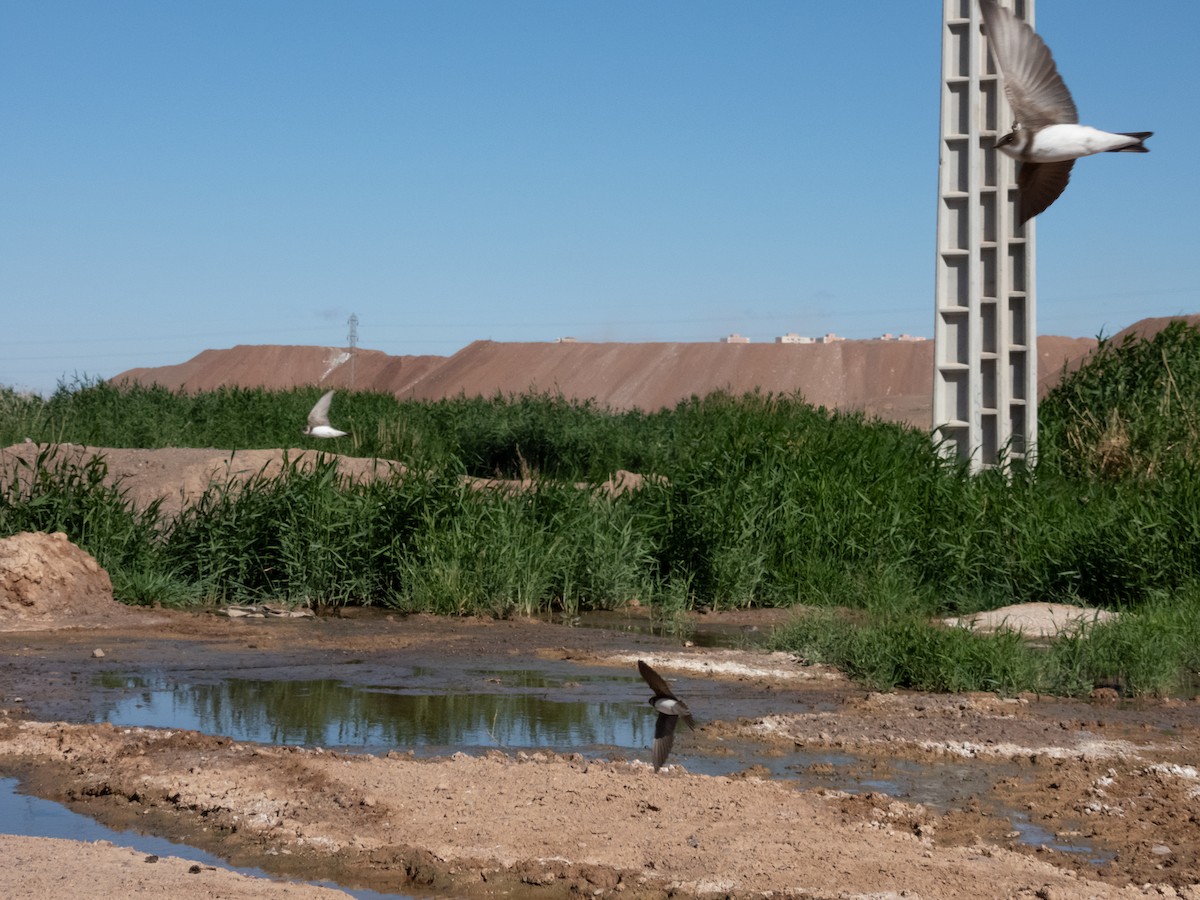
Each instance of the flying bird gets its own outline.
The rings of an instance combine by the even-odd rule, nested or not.
[[[330,390],[321,397],[308,414],[307,427],[302,430],[303,435],[321,438],[334,438],[346,435],[348,433],[331,427],[329,420],[329,409],[335,391]]]
[[[655,694],[648,701],[658,713],[655,728],[655,737],[653,749],[653,766],[655,773],[664,765],[672,746],[677,722],[681,718],[691,729],[695,730],[695,722],[687,706],[674,695],[665,680],[646,663],[640,659],[637,664],[640,674]]]
[[[996,147],[1021,164],[1018,174],[1019,216],[1021,225],[1048,208],[1066,188],[1075,159],[1101,152],[1149,152],[1142,142],[1154,132],[1111,133],[1078,124],[1078,114],[1070,93],[1058,71],[1050,49],[1030,26],[993,0],[979,0],[987,37],[1015,120],[1011,132],[998,139]]]

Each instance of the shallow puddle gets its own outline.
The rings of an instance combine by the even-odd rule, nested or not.
[[[1014,814],[1011,820],[1014,830],[1019,833],[1021,842],[1033,846],[1043,846],[1056,851],[1083,855],[1090,864],[1100,865],[1109,861],[1114,857],[1114,853],[1099,853],[1091,846],[1069,842],[1029,821],[1027,816],[1020,814]]]
[[[594,758],[648,760],[656,715],[641,698],[647,691],[639,678],[606,671],[569,669],[566,677],[550,662],[547,669],[466,669],[451,674],[415,666],[393,672],[396,678],[358,683],[336,679],[295,681],[243,679],[189,683],[154,675],[106,673],[99,678],[105,689],[92,719],[117,725],[185,729],[251,742],[308,746],[378,754],[396,751],[426,756],[503,751],[578,753]],[[968,797],[986,798],[996,780],[1016,774],[1016,768],[1008,763],[924,762],[797,749],[782,752],[755,741],[730,741],[680,730],[670,760],[697,774],[729,775],[741,772],[788,780],[801,788],[821,787],[853,793],[878,792],[939,811],[949,811]],[[1017,810],[994,809],[993,814],[1009,819],[1022,842],[1095,856],[1089,844],[1065,842],[1036,828]],[[680,678],[676,691],[686,695],[695,709],[716,709],[721,686]],[[738,700],[739,713],[758,714],[749,700]]]
[[[217,683],[180,684],[139,676],[126,676],[123,688],[127,695],[99,713],[97,720],[119,725],[189,729],[254,742],[325,747],[380,753],[396,750],[431,755],[499,749],[546,750],[595,753],[615,748],[630,750],[647,747],[653,738],[653,716],[637,702],[600,702],[591,700],[551,699],[550,692],[569,692],[580,684],[565,687],[535,673],[517,671],[485,675],[494,691],[427,693],[410,686],[348,684],[339,680],[279,681],[232,679]]]
[[[57,803],[20,793],[17,779],[0,777],[0,818],[4,833],[17,836],[54,838],[84,842],[107,841],[116,846],[130,848],[144,854],[185,859],[204,865],[236,872],[244,875],[278,881],[287,881],[259,869],[233,866],[224,860],[199,848],[132,831],[118,831],[107,827],[86,816],[76,813]],[[360,900],[415,900],[409,895],[385,894],[370,890],[349,888],[327,881],[305,883],[338,889]]]

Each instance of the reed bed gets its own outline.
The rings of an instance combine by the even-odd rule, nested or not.
[[[801,617],[779,644],[843,666],[867,682],[886,687],[1084,692],[1107,679],[1134,693],[1170,691],[1179,673],[1200,668],[1200,479],[1196,470],[1200,391],[1200,332],[1176,324],[1150,339],[1102,345],[1094,358],[1043,401],[1038,469],[971,475],[939,454],[925,432],[810,406],[795,396],[713,394],[655,412],[617,412],[551,394],[402,403],[389,395],[341,391],[332,417],[350,436],[317,448],[405,463],[405,473],[354,484],[339,476],[332,456],[240,483],[213,483],[199,501],[175,516],[131,508],[119,485],[106,485],[102,458],[82,466],[50,462],[53,443],[69,442],[108,447],[306,447],[298,429],[321,389],[270,391],[229,388],[194,394],[79,380],[44,400],[0,389],[0,445],[29,438],[47,449],[28,478],[0,471],[0,533],[60,529],[99,558],[124,602],[180,605],[278,600],[321,607],[355,603],[450,614],[533,615],[650,603],[669,615],[700,608],[815,607],[826,611]],[[1058,638],[1047,652],[1007,635],[980,636],[931,624],[936,618],[1029,601],[1087,604],[1126,612],[1117,622]],[[615,493],[600,486],[620,469],[646,476],[641,489]],[[515,479],[482,488],[463,477]]]

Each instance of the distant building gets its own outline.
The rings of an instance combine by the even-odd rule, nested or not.
[[[878,340],[885,341],[893,341],[897,340],[896,336],[893,333],[887,332],[879,336]]]
[[[730,344],[747,344],[751,342],[751,338],[742,336],[737,333],[731,333],[730,335],[721,338],[719,342]]]
[[[915,336],[903,333],[898,338],[899,341],[910,342],[922,342],[927,340],[927,338],[923,336]]]
[[[831,332],[823,336],[816,339],[816,343],[831,343],[845,341],[844,337],[839,336]]]
[[[555,338],[555,343],[577,343],[577,338],[572,336],[563,336]]]
[[[815,339],[808,336],[804,336],[790,332],[776,337],[775,342],[781,344],[810,344],[815,343]]]

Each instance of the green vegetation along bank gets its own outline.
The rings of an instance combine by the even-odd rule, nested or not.
[[[281,600],[321,607],[355,603],[456,614],[538,614],[650,604],[665,618],[695,608],[817,607],[776,641],[881,686],[1079,693],[1111,680],[1131,692],[1168,692],[1200,666],[1200,490],[1196,451],[1200,406],[1200,332],[1178,323],[1150,339],[1101,344],[1093,359],[1042,402],[1038,469],[973,476],[938,453],[925,432],[808,406],[798,397],[710,394],[658,412],[615,412],[549,395],[400,403],[386,394],[338,393],[333,419],[351,434],[335,443],[307,442],[298,431],[320,388],[275,392],[229,388],[197,395],[95,382],[64,385],[47,400],[0,389],[0,446],[30,438],[48,450],[26,479],[2,473],[0,536],[27,530],[63,530],[108,568],[119,600],[183,605]],[[407,474],[361,484],[342,480],[331,459],[236,487],[215,483],[196,504],[173,516],[133,508],[119,486],[106,485],[103,459],[80,465],[50,463],[49,446],[65,442],[111,447],[315,448],[403,462]],[[1096,626],[1038,651],[1009,635],[981,636],[930,625],[930,619],[1030,601],[1088,604],[1126,613],[1113,625]],[[642,489],[613,495],[599,485],[620,469],[646,476]],[[524,480],[524,487],[477,488],[463,476]]]

